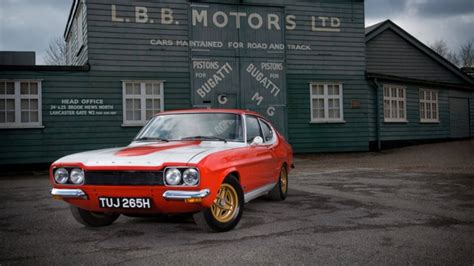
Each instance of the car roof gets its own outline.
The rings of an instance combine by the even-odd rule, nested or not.
[[[261,115],[253,111],[248,110],[236,109],[213,109],[204,108],[200,109],[191,109],[177,110],[167,111],[161,112],[155,115],[171,114],[175,114],[194,113],[226,113],[233,114],[246,115],[244,114],[259,116],[257,117],[262,117]]]

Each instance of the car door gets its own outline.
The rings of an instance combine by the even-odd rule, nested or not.
[[[248,151],[247,170],[249,178],[248,183],[252,188],[250,190],[258,188],[268,184],[269,174],[273,169],[272,163],[273,159],[269,146],[264,144],[258,145],[250,145],[255,137],[259,136],[263,138],[261,127],[257,117],[250,115],[246,115],[246,128],[248,147]]]
[[[263,146],[267,149],[271,157],[267,162],[269,169],[267,177],[266,175],[267,182],[275,182],[278,180],[281,157],[278,153],[277,147],[278,143],[276,133],[272,126],[268,122],[263,119],[259,118],[259,122],[264,140]]]

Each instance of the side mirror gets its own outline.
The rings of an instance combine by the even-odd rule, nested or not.
[[[263,138],[259,136],[258,136],[254,138],[250,144],[250,146],[254,147],[260,145],[264,144],[263,143]]]

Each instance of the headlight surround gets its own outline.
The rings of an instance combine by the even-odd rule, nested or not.
[[[181,172],[179,169],[175,168],[168,168],[166,171],[165,176],[165,180],[167,185],[179,185],[181,182],[181,176],[182,178]]]
[[[70,181],[74,184],[79,185],[84,183],[85,175],[83,170],[79,168],[75,168],[71,171],[70,176]]]
[[[183,173],[183,180],[184,184],[190,186],[194,186],[198,184],[199,182],[199,173],[196,169],[192,168],[187,168]]]
[[[54,175],[55,182],[61,184],[65,184],[68,182],[69,178],[69,172],[64,168],[59,168],[55,170]]]

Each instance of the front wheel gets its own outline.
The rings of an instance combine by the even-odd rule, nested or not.
[[[86,226],[97,227],[106,226],[111,224],[115,221],[117,220],[120,215],[121,214],[111,213],[93,212],[82,209],[71,205],[70,207],[73,217],[80,223]]]
[[[221,185],[216,197],[212,206],[198,213],[194,214],[193,218],[197,225],[206,231],[225,232],[234,228],[239,222],[242,215],[244,202],[244,198],[242,189],[238,181],[233,176],[228,176]]]

